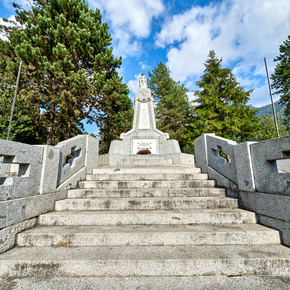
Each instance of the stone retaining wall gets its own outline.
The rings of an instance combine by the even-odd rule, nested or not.
[[[98,167],[98,157],[99,141],[91,136],[85,135],[80,135],[59,143],[55,146],[43,145],[31,145],[15,142],[0,139],[0,253],[8,250],[14,245],[16,234],[24,230],[36,225],[36,217],[44,213],[54,210],[54,204],[56,200],[65,199],[67,196],[67,190],[76,186],[78,181],[84,179],[86,173],[92,173],[93,168]],[[72,158],[68,159],[69,154]]]
[[[215,179],[218,187],[225,187],[227,196],[238,198],[242,208],[255,212],[261,224],[279,230],[281,234],[281,240],[284,245],[290,246],[290,135],[283,137],[260,142],[246,142],[238,144],[236,142],[210,134],[205,134],[195,139],[195,150],[196,166],[201,168],[203,173],[208,173],[210,179]],[[228,155],[227,161],[223,156]]]

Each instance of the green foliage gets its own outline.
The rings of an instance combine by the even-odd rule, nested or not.
[[[277,90],[275,94],[281,94],[280,104],[286,106],[284,113],[286,118],[285,122],[289,127],[290,117],[290,36],[288,36],[288,40],[285,40],[281,46],[280,44],[280,54],[273,61],[278,62],[276,65],[274,74],[272,74],[271,79],[273,80],[272,87]]]
[[[261,127],[259,131],[257,131],[256,135],[254,140],[260,141],[267,140],[274,138],[277,138],[277,133],[273,115],[271,114],[272,115],[267,115],[262,118],[261,117],[260,124],[261,122]],[[290,132],[287,128],[282,122],[278,121],[278,125],[279,133],[280,137],[290,134]]]
[[[281,122],[285,121],[284,110],[285,112],[285,106],[280,104],[279,105],[279,101],[275,101],[277,102],[274,102],[275,110],[277,118],[277,120]],[[264,117],[268,115],[273,115],[272,103],[268,105],[258,108],[254,108],[252,109],[257,109],[259,110],[256,115],[260,117]]]
[[[150,72],[148,72],[149,77],[148,82],[148,86],[151,90],[157,104],[155,109],[156,113],[156,125],[158,129],[169,134],[170,138],[174,139],[178,141],[183,152],[188,152],[189,148],[185,139],[185,127],[188,121],[190,110],[189,102],[187,95],[188,89],[182,84],[173,80],[170,76],[170,72],[167,66],[161,62]]]
[[[187,127],[187,135],[189,140],[193,140],[204,133],[214,133],[219,136],[230,139],[240,141],[245,141],[255,137],[255,132],[259,130],[260,126],[259,121],[259,117],[255,116],[258,110],[252,110],[248,103],[250,94],[252,90],[246,91],[237,81],[230,69],[220,67],[223,60],[217,58],[214,51],[210,51],[208,58],[205,63],[205,69],[204,74],[196,84],[201,89],[194,92],[197,98],[194,102],[196,106],[192,108],[192,118]]]
[[[11,131],[9,140],[21,142],[26,143],[35,143],[33,130],[34,122],[29,113],[29,109],[24,102],[18,101],[15,104],[13,117],[11,127]],[[14,78],[10,75],[8,78],[7,75],[0,77],[0,139],[6,139],[7,137],[10,118],[15,88],[16,77],[14,83],[8,82]]]
[[[107,111],[109,102],[121,102],[119,96],[114,94],[115,99],[107,99],[108,91],[113,92],[115,87],[124,86],[116,70],[121,65],[122,59],[115,59],[112,53],[111,40],[107,23],[102,23],[100,11],[89,9],[87,3],[83,0],[35,0],[30,8],[16,5],[16,18],[18,26],[1,27],[8,37],[7,41],[0,40],[0,55],[3,60],[0,69],[1,74],[8,71],[15,75],[20,59],[24,62],[19,89],[19,98],[31,106],[30,114],[36,120],[35,129],[35,138],[38,143],[42,143],[40,129],[44,123],[47,144],[51,144],[73,136],[82,130],[80,122],[85,119],[94,122],[100,123],[102,118],[108,118],[112,113]],[[128,93],[122,95],[123,102],[129,103]]]
[[[110,144],[113,140],[119,139],[120,134],[129,130],[132,128],[133,113],[134,113],[131,99],[128,97],[129,91],[128,86],[122,83],[122,78],[116,75],[110,79],[104,87],[102,91],[102,112],[95,120],[99,127],[99,135],[101,140],[100,149],[100,153],[103,154],[108,153]]]

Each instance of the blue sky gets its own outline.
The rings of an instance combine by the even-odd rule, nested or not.
[[[131,91],[130,96],[133,100],[138,86],[138,80],[142,72],[146,75],[161,61],[168,65],[174,80],[179,80],[187,86],[190,91],[197,88],[195,83],[203,73],[204,68],[203,64],[210,50],[214,50],[219,58],[223,57],[223,66],[232,69],[239,82],[247,89],[254,88],[250,102],[256,108],[270,103],[263,57],[267,58],[270,74],[274,71],[275,64],[272,59],[279,54],[279,47],[290,33],[290,0],[227,0],[219,1],[191,0],[87,0],[91,9],[100,8],[104,21],[108,22],[113,40],[114,56],[123,56],[123,63],[120,73]],[[2,0],[0,6],[0,17],[13,17],[14,11],[11,0]],[[87,132],[97,132],[96,125],[86,126]],[[26,0],[19,0],[18,3],[25,3]],[[274,95],[276,101],[280,96]],[[191,93],[188,98],[193,98]]]

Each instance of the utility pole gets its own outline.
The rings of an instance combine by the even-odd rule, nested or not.
[[[268,82],[269,88],[272,104],[273,113],[274,117],[275,124],[276,126],[277,136],[279,139],[279,131],[277,121],[275,109],[274,104],[271,88],[270,80],[268,70],[267,62],[266,57],[264,59],[266,70]]]
[[[13,119],[14,107],[15,106],[16,98],[19,82],[21,70],[22,65],[22,61],[21,60],[19,67],[18,74],[17,78],[15,91],[13,101],[11,112],[11,114],[9,124],[7,136],[7,140],[9,140],[10,136],[12,120]]]

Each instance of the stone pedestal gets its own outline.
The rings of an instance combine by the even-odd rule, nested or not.
[[[140,88],[137,92],[137,96],[135,99],[135,103],[133,124],[133,128],[126,133],[122,133],[120,137],[123,140],[116,140],[112,142],[108,154],[100,155],[99,160],[100,166],[131,165],[143,165],[143,160],[145,165],[150,165],[154,166],[159,165],[184,164],[194,165],[194,155],[182,154],[177,140],[168,140],[169,136],[168,133],[164,133],[156,128],[156,124],[153,104],[154,100],[151,94],[151,90],[147,88]],[[148,149],[152,154],[144,155],[139,155],[137,152]]]

